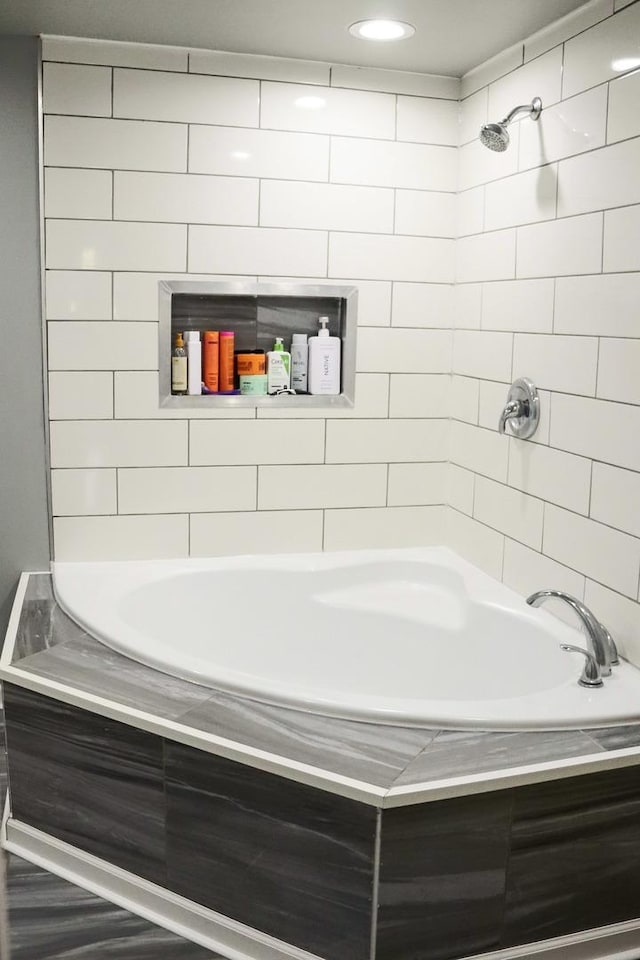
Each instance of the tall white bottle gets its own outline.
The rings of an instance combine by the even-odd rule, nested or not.
[[[186,342],[186,348],[188,368],[187,379],[188,377],[188,386],[187,393],[190,395],[200,395],[202,392],[202,360],[200,336],[200,331],[187,331],[184,335]]]
[[[294,334],[292,335],[291,350],[291,374],[292,372],[291,384],[297,393],[306,393],[308,389],[308,338],[306,334]]]
[[[341,354],[341,339],[330,335],[328,330],[329,318],[322,315],[319,319],[320,329],[317,336],[309,337],[308,374],[308,389],[310,394],[330,396],[340,394]]]

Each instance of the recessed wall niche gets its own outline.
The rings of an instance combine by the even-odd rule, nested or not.
[[[290,408],[303,407],[352,407],[354,402],[357,313],[357,288],[353,286],[185,281],[159,281],[159,399],[161,408],[254,407],[258,406]],[[329,316],[329,334],[341,338],[341,386],[339,395],[329,396],[304,394],[267,396],[248,396],[232,394],[173,395],[171,391],[171,353],[176,332],[199,331],[201,342],[205,330],[233,331],[235,351],[272,350],[276,337],[283,337],[285,350],[290,351],[292,334],[303,333],[310,337],[318,333],[320,316]]]

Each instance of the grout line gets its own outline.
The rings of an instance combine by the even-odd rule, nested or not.
[[[609,123],[610,99],[610,91],[611,83],[614,78],[610,78],[606,84],[605,118],[604,130],[605,144],[610,146],[609,135],[608,137]]]
[[[379,807],[376,811],[376,822],[374,846],[374,857],[372,882],[371,915],[370,948],[369,960],[376,960],[377,946],[377,934],[379,903],[380,871],[381,847],[382,822],[383,810]]]

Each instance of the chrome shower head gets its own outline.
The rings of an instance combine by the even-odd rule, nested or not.
[[[506,150],[511,139],[506,128],[519,113],[527,113],[532,120],[538,120],[542,110],[542,100],[536,96],[531,103],[514,108],[500,123],[486,123],[481,128],[479,138],[483,145],[496,152],[502,152]]]
[[[482,126],[480,133],[480,139],[483,144],[491,150],[497,152],[504,152],[509,144],[510,138],[506,126],[502,123],[488,123]]]

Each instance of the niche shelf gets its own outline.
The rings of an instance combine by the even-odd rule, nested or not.
[[[159,401],[162,408],[183,409],[206,409],[215,407],[320,408],[351,407],[354,401],[357,312],[357,287],[349,286],[247,282],[210,282],[182,280],[159,282]],[[329,334],[341,337],[341,393],[336,396],[307,395],[253,396],[206,394],[174,397],[171,392],[171,352],[175,333],[196,330],[202,334],[205,330],[232,330],[235,335],[235,350],[272,349],[276,336],[283,336],[285,349],[290,350],[292,333],[317,334],[318,317],[329,316]]]

